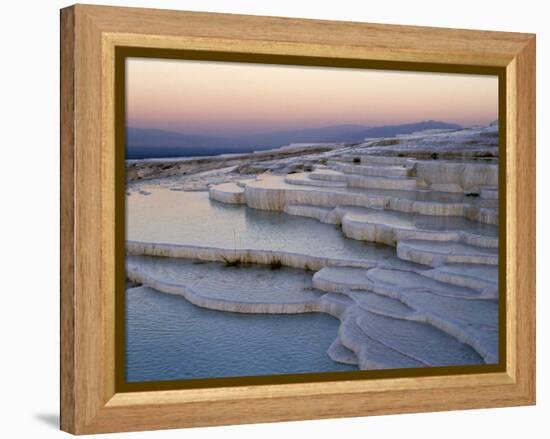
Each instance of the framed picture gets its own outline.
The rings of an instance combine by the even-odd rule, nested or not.
[[[61,428],[75,434],[534,404],[535,396],[535,36],[524,34],[78,5],[61,10]]]

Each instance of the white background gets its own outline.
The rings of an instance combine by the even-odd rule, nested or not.
[[[58,296],[59,274],[58,188],[59,182],[59,9],[69,3],[57,0],[3,1],[0,19],[1,46],[0,83],[0,195],[1,199],[0,270],[1,275],[0,330],[1,343],[0,376],[0,436],[6,438],[18,437],[45,438],[65,435],[57,430],[59,391],[59,303]],[[541,164],[550,163],[548,143],[548,58],[549,48],[548,15],[544,1],[479,1],[463,0],[451,2],[415,0],[391,1],[383,0],[373,1],[343,0],[333,1],[279,0],[171,1],[109,1],[111,5],[136,6],[282,16],[526,32],[537,33],[538,83],[537,104],[538,280],[537,314],[538,318],[538,406],[530,407],[270,424],[140,433],[120,434],[119,438],[134,437],[238,438],[311,436],[316,437],[334,437],[389,438],[403,436],[410,438],[475,438],[485,436],[502,438],[547,437],[549,428],[549,314],[547,293],[549,288],[547,248],[550,244],[544,218],[548,212],[547,195],[550,188],[550,174]]]

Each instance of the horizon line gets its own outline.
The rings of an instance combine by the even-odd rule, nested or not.
[[[442,123],[458,125],[461,129],[482,126],[488,126],[499,121],[495,119],[487,123],[481,122],[469,124],[465,124],[447,120],[429,119],[423,119],[414,121],[406,121],[398,123],[391,123],[380,125],[372,125],[360,123],[339,123],[310,126],[305,126],[301,128],[284,128],[277,130],[265,130],[249,132],[231,133],[229,132],[222,135],[226,137],[243,137],[264,134],[298,131],[349,126],[361,127],[366,130],[392,126],[411,125],[425,123]],[[160,128],[153,125],[147,126],[126,125],[125,129],[154,130],[168,133],[194,135],[210,135],[208,130],[191,130],[187,131],[183,130],[170,129]],[[221,135],[212,135],[212,137],[218,137]]]

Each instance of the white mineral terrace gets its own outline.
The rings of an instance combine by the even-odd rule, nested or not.
[[[489,363],[498,363],[498,126],[441,133],[421,133],[395,139],[379,139],[352,146],[345,145],[302,158],[284,156],[277,162],[276,152],[270,151],[269,162],[248,162],[240,173],[238,164],[211,180],[204,176],[194,177],[208,188],[210,198],[225,209],[236,208],[283,212],[296,217],[305,217],[340,228],[344,239],[379,243],[395,249],[392,258],[348,258],[325,254],[309,254],[277,249],[243,248],[164,242],[127,241],[127,277],[132,281],[166,293],[181,295],[196,306],[222,311],[245,313],[288,314],[312,312],[328,313],[340,320],[339,332],[327,353],[333,360],[367,369]],[[230,291],[222,297],[203,291],[200,284],[192,284],[183,278],[176,281],[163,278],[161,269],[149,267],[140,259],[147,256],[227,263],[274,265],[311,271],[311,283],[317,294],[294,300],[272,298],[261,301],[244,300]],[[174,181],[185,188],[190,180]]]

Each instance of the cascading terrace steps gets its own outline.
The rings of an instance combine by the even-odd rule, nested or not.
[[[404,166],[411,162],[409,157],[385,156],[379,155],[361,154],[360,157],[360,163],[363,165],[375,165],[398,166]]]
[[[436,151],[425,143],[421,134],[397,139],[379,139],[331,150],[302,162],[297,158],[289,158],[280,164],[273,158],[266,173],[246,170],[247,179],[232,175],[229,182],[208,184],[210,199],[223,203],[244,205],[224,207],[212,202],[216,209],[251,212],[255,209],[309,218],[339,227],[346,243],[361,247],[350,257],[335,257],[335,252],[306,248],[291,253],[287,247],[268,250],[270,243],[263,241],[256,249],[254,240],[232,248],[195,245],[131,241],[127,242],[127,254],[155,258],[161,261],[177,258],[202,264],[250,265],[263,270],[283,270],[299,269],[311,276],[311,284],[292,299],[283,293],[268,300],[257,298],[242,300],[242,289],[223,280],[220,284],[225,296],[206,294],[203,283],[190,284],[185,275],[179,282],[166,282],[163,277],[164,271],[144,270],[144,261],[128,267],[128,279],[163,292],[180,295],[199,307],[241,313],[285,314],[318,312],[328,314],[340,320],[339,332],[326,353],[334,361],[357,366],[361,369],[412,368],[446,365],[498,363],[498,166],[495,162],[499,150],[493,136],[497,129],[484,129],[480,145],[473,145],[471,133],[462,138],[453,132],[430,134],[438,141]],[[333,227],[321,226],[341,236]],[[305,223],[306,219],[290,218]]]
[[[474,222],[461,217],[442,217],[421,215],[397,212],[380,209],[352,208],[341,208],[340,212],[346,212],[340,217],[343,233],[348,237],[354,239],[381,243],[394,246],[400,241],[410,239],[433,241],[456,241],[478,246],[497,248],[498,240],[496,227]]]
[[[495,299],[498,297],[498,267],[494,266],[486,265],[456,264],[448,264],[429,270],[422,270],[421,275],[438,281],[444,283],[467,288],[477,291],[487,297],[491,297]]]
[[[409,177],[412,169],[401,166],[367,165],[350,164],[345,162],[329,161],[327,164],[330,170],[314,170],[310,175],[310,180],[324,180],[346,182],[348,187],[353,187],[369,189],[412,190],[423,186],[423,182],[413,177]]]
[[[309,174],[310,179],[315,180],[331,181],[342,182],[347,182],[347,175],[344,173],[336,170],[324,168],[320,168],[316,167],[316,169]]]
[[[239,183],[229,182],[213,186],[210,190],[210,197],[215,200],[225,203],[232,204],[244,204],[245,201],[244,196],[244,186],[237,184]]]
[[[271,210],[284,211],[287,204],[301,204],[322,207],[353,206],[357,207],[380,208],[402,212],[438,216],[462,216],[489,224],[496,224],[498,220],[496,200],[483,200],[478,197],[467,197],[461,194],[445,193],[439,193],[427,189],[405,190],[393,190],[335,187],[323,187],[307,185],[296,185],[287,183],[284,176],[270,175],[263,175],[254,181],[247,184],[244,188],[244,203],[250,207],[262,210]],[[210,189],[211,198],[220,201],[225,197],[220,192],[225,192],[225,187],[213,186]]]
[[[383,176],[388,177],[406,177],[412,175],[412,167],[391,165],[372,164],[368,165],[353,164],[332,160],[327,162],[328,167],[335,172],[340,172],[340,174],[345,175],[355,174],[359,175],[377,177]]]
[[[498,249],[482,247],[477,247],[457,242],[426,241],[424,240],[404,240],[397,243],[397,254],[400,259],[434,267],[450,263],[480,264],[498,266]]]
[[[333,269],[333,267],[325,267],[314,274],[312,281],[314,288],[327,292],[334,293],[343,293],[352,290],[361,290],[368,289],[366,271],[352,267],[340,267],[337,269]]]
[[[328,356],[334,361],[345,364],[355,365],[358,366],[358,361],[357,356],[354,351],[349,349],[343,345],[339,337],[337,337],[331,344],[327,352]]]
[[[340,293],[352,290],[370,290],[377,291],[378,287],[390,284],[399,285],[403,287],[421,285],[423,289],[440,296],[468,300],[494,300],[494,297],[486,295],[484,291],[480,291],[434,279],[425,273],[432,271],[426,268],[385,266],[381,264],[371,269],[362,269],[355,267],[326,267],[316,272],[313,278],[313,284],[315,288],[327,292]],[[382,294],[386,294],[387,290],[381,289]]]
[[[289,203],[284,207],[284,212],[290,215],[296,216],[300,216],[309,218],[313,218],[321,222],[326,223],[332,223],[336,224],[337,221],[333,216],[334,209],[330,208],[320,207],[308,205],[297,204]]]
[[[420,319],[395,318],[382,315],[361,308],[361,311],[355,311],[357,315],[356,322],[360,329],[373,339],[383,342],[388,347],[427,366],[470,364],[483,364],[483,360],[474,349],[456,338]],[[410,334],[415,334],[415,337],[410,337]]]
[[[313,287],[319,290],[350,295],[360,307],[365,307],[369,312],[387,317],[421,322],[433,326],[472,348],[487,362],[494,362],[498,357],[498,305],[495,301],[476,292],[435,281],[418,283],[421,275],[415,273],[398,270],[375,268],[368,270],[345,267],[328,267],[317,272],[313,277]],[[379,300],[375,305],[364,293],[369,291],[393,300],[401,302],[407,308],[399,309],[394,306],[390,309],[384,309]]]
[[[313,279],[314,287],[324,291],[352,295],[360,308],[373,315],[419,322],[436,327],[476,350],[486,361],[496,361],[497,353],[491,346],[494,341],[494,334],[473,329],[478,322],[449,321],[430,309],[426,310],[411,298],[403,299],[402,294],[393,291],[406,285],[422,285],[424,292],[416,291],[414,297],[418,299],[423,294],[449,301],[495,301],[498,295],[497,283],[474,274],[472,268],[482,264],[491,268],[497,264],[498,228],[466,218],[493,221],[496,216],[494,190],[489,185],[480,188],[481,197],[470,199],[455,193],[454,187],[444,185],[443,189],[452,189],[450,193],[437,194],[432,191],[416,188],[412,194],[421,198],[420,203],[439,203],[438,209],[430,212],[431,216],[416,214],[407,204],[413,205],[419,201],[400,191],[388,191],[366,188],[368,207],[357,207],[357,199],[349,198],[351,206],[334,206],[331,199],[332,193],[318,195],[318,189],[288,196],[288,188],[280,184],[278,176],[265,176],[251,183],[252,188],[245,187],[245,199],[247,190],[257,187],[276,190],[284,211],[289,214],[314,218],[322,222],[341,225],[344,235],[350,238],[397,246],[397,256],[404,260],[438,269],[416,269],[408,267],[404,270],[384,270],[344,267],[326,267],[316,273]],[[328,161],[327,167],[316,168],[313,172],[287,176],[285,183],[296,177],[304,187],[322,185],[334,190],[334,186],[357,181],[387,181],[388,177],[375,177],[362,175],[392,169],[399,169],[401,174],[411,174],[411,159],[362,156],[360,166],[353,161],[341,162]],[[414,310],[399,316],[373,306],[366,290],[397,300]],[[411,189],[419,183],[416,179],[402,176],[394,179],[409,185]],[[355,189],[349,187],[342,191],[344,197],[357,194]],[[333,357],[344,356],[345,351],[339,351],[334,347]],[[462,201],[462,209],[452,205],[454,201]],[[337,346],[348,347],[339,336]],[[354,354],[361,365],[361,350]],[[378,197],[385,200],[380,204],[371,202]],[[416,204],[416,208],[426,208],[428,204]],[[428,165],[427,169],[433,173],[434,166]],[[458,212],[464,217],[453,217]],[[456,269],[460,264],[466,268]]]
[[[421,181],[414,177],[402,177],[380,176],[369,176],[350,174],[349,173],[347,183],[348,187],[356,188],[371,189],[394,190],[400,190],[404,191],[413,190],[423,187],[423,185]]]
[[[171,244],[137,241],[126,241],[126,256],[153,256],[180,259],[195,259],[200,261],[217,262],[224,262],[230,264],[249,264],[274,265],[310,270],[318,270],[324,267],[335,266],[371,268],[379,263],[367,257],[359,258],[343,258],[319,256],[282,250],[268,250],[244,248],[225,248],[178,244]]]
[[[340,326],[338,334],[338,339],[341,344],[349,350],[354,351],[360,369],[366,370],[375,369],[373,370],[393,368],[412,368],[425,367],[426,364],[405,355],[387,346],[373,338],[368,336],[358,325],[354,316],[350,316],[343,320]]]
[[[347,183],[339,181],[331,180],[325,180],[315,179],[311,178],[311,173],[297,173],[293,174],[290,174],[285,177],[285,182],[289,184],[296,185],[314,186],[329,187],[336,187],[343,188],[347,187]]]
[[[301,216],[315,219],[324,223],[341,225],[343,233],[346,237],[357,240],[375,242],[393,246],[402,240],[413,239],[417,240],[450,241],[460,242],[481,247],[498,248],[497,228],[493,226],[468,220],[462,217],[442,217],[410,214],[380,209],[376,209],[342,206],[334,208],[313,206],[313,205],[289,203],[284,208],[284,212],[294,216]]]
[[[340,225],[345,236],[355,240],[375,242],[388,245],[396,246],[398,241],[406,239],[415,239],[439,241],[455,241],[482,247],[498,248],[497,228],[492,226],[474,222],[462,217],[440,217],[424,215],[409,214],[386,210],[344,206],[332,208],[328,207],[321,207],[304,204],[288,203],[283,210],[290,215],[313,218],[323,223]]]
[[[394,360],[399,357],[399,363],[405,366],[411,364],[427,366],[461,364],[465,358],[476,363],[483,362],[472,350],[463,343],[427,323],[398,315],[403,310],[410,311],[397,301],[382,297],[365,297],[372,293],[362,292],[364,297],[358,298],[358,292],[351,295],[329,293],[325,294],[308,289],[297,291],[298,297],[275,297],[270,300],[250,298],[243,298],[238,283],[234,282],[237,278],[214,282],[213,286],[201,280],[200,273],[186,277],[182,269],[202,272],[208,268],[194,266],[191,262],[170,268],[160,257],[157,261],[134,257],[128,260],[127,278],[134,283],[147,286],[161,292],[182,296],[196,306],[219,311],[242,313],[287,314],[318,312],[326,313],[339,319],[342,323],[337,339],[331,346],[328,353],[336,361],[340,360],[348,364],[358,364],[362,369],[395,367]],[[410,333],[422,333],[421,340],[403,342]],[[221,270],[210,271],[211,276],[225,276]],[[398,312],[390,315],[397,306]],[[390,357],[392,361],[381,361]],[[440,346],[446,347],[443,353]]]
[[[496,362],[498,358],[498,304],[494,299],[479,295],[477,300],[471,295],[462,297],[441,293],[441,287],[436,288],[419,282],[412,283],[410,279],[403,276],[404,272],[387,269],[375,268],[367,272],[370,289],[376,292],[399,300],[417,311],[417,319],[427,322],[472,347],[489,363]],[[467,289],[462,288],[463,293]],[[459,289],[455,286],[455,291]]]
[[[414,162],[415,175],[420,179],[428,186],[435,190],[449,192],[453,192],[469,194],[479,194],[482,187],[493,186],[498,185],[498,168],[497,164],[469,162],[433,160],[419,160]]]
[[[328,160],[327,167],[331,170],[341,173],[336,177],[340,181],[347,181],[349,186],[371,188],[411,190],[420,187],[428,187],[437,191],[472,194],[478,194],[485,199],[495,199],[499,196],[496,187],[498,180],[498,167],[495,163],[472,162],[465,162],[446,160],[417,160],[405,157],[390,157],[361,155],[361,164],[346,161]],[[331,175],[327,173],[319,172],[312,179],[330,179]],[[376,177],[382,177],[388,180],[376,179]],[[371,178],[359,178],[359,176],[369,177]]]

